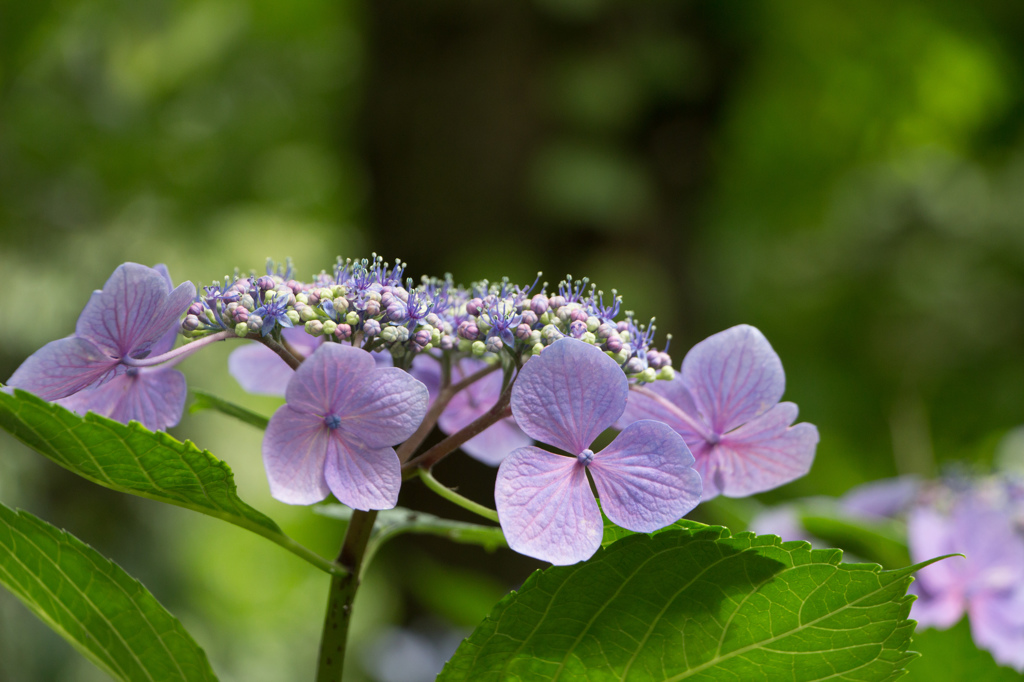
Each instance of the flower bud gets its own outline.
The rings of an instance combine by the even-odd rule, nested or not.
[[[306,301],[309,305],[315,306],[318,305],[320,301],[320,297],[317,290],[310,290],[306,292],[305,291]]]
[[[655,381],[657,377],[657,372],[652,368],[648,367],[648,368],[642,371],[637,378],[643,382],[649,383]]]
[[[530,311],[539,317],[548,311],[549,303],[548,298],[543,294],[536,294],[530,301]]]
[[[530,325],[522,323],[517,326],[514,334],[517,339],[524,340],[529,339],[532,332],[532,329]]]
[[[276,283],[272,277],[268,276],[261,276],[257,281],[257,286],[262,290],[266,292],[272,290],[276,287]]]
[[[602,323],[601,323],[600,319],[595,316],[588,316],[585,321],[589,332],[597,332]]]
[[[299,314],[293,309],[286,311],[285,315],[292,323],[294,325],[300,324],[301,320]]]
[[[530,335],[530,336],[527,342],[529,346],[533,346],[539,343],[542,343],[542,335],[540,330],[533,330]]]
[[[384,328],[380,333],[380,337],[386,343],[390,344],[395,343],[398,339],[398,335],[396,327],[389,326]]]
[[[625,363],[624,370],[626,374],[631,375],[639,374],[645,370],[644,362],[639,357],[632,357]]]
[[[197,301],[192,303],[189,307],[188,312],[191,315],[197,317],[204,314],[204,305],[200,302]]]
[[[466,309],[468,314],[474,316],[478,316],[484,311],[483,301],[478,297],[476,297],[467,302]]]
[[[388,320],[395,322],[401,322],[407,317],[407,307],[399,301],[393,301],[387,308],[386,313]]]
[[[368,319],[363,324],[363,331],[366,336],[375,336],[381,333],[381,326],[379,322],[373,319]],[[356,319],[358,323],[358,316],[354,313],[350,313],[349,316],[355,315]]]
[[[354,327],[358,325],[360,321],[360,317],[358,313],[353,311],[347,313],[345,317],[345,322],[350,325]],[[379,323],[377,323],[377,328],[379,332]]]
[[[564,336],[555,326],[548,324],[541,331],[541,335],[544,343],[549,345]]]
[[[549,308],[558,310],[557,309],[562,307],[566,305],[566,300],[563,296],[559,295],[555,295],[548,299]]]
[[[586,323],[588,318],[588,314],[584,309],[577,307],[573,307],[570,311],[570,319],[573,321],[580,321]]]
[[[364,310],[367,315],[371,317],[374,317],[380,314],[381,308],[380,303],[375,300],[371,299],[366,302]]]
[[[332,320],[328,320],[322,323],[322,333],[325,335],[329,335],[334,334],[337,327],[337,323]]]
[[[306,332],[312,336],[317,337],[322,335],[324,331],[324,326],[322,322],[318,320],[307,321],[304,328]]]
[[[618,335],[617,329],[612,325],[607,323],[603,323],[597,328],[596,333],[599,339],[608,339],[614,335]]]
[[[459,351],[464,353],[472,351],[472,342],[466,339],[458,339],[457,347]]]
[[[296,305],[301,304],[305,305],[309,303],[309,296],[305,293],[296,293],[295,295]]]
[[[253,314],[255,315],[249,315],[248,326],[251,331],[258,332],[261,328],[263,323],[262,316]]]
[[[347,299],[342,297],[337,297],[332,300],[332,304],[336,313],[341,314],[347,312],[349,307],[349,303]]]
[[[249,315],[249,311],[242,307],[238,307],[234,312],[233,316],[236,323],[244,323],[248,321]]]
[[[672,380],[676,377],[676,373],[672,366],[665,366],[659,370],[657,375],[657,379],[662,380]]]
[[[465,321],[459,324],[457,331],[458,336],[464,339],[472,341],[477,339],[479,335],[479,329],[476,324],[468,321]]]
[[[485,345],[487,351],[496,354],[500,353],[504,345],[500,337],[496,336],[492,336],[487,339]]]
[[[341,340],[346,340],[352,336],[352,329],[350,325],[342,323],[344,324],[337,324],[334,333],[335,337]]]
[[[245,292],[239,299],[239,304],[251,313],[255,308],[255,301],[251,295]]]
[[[247,336],[249,329],[247,323],[243,322],[240,322],[234,326],[234,332],[236,336],[243,337]]]
[[[525,324],[531,328],[538,323],[539,319],[538,315],[532,310],[528,309],[522,312],[521,319],[521,323]]]
[[[545,346],[541,343],[535,343],[532,348],[532,355],[540,355],[543,350],[544,350]]]
[[[479,357],[484,355],[487,350],[487,345],[482,341],[478,340],[472,342],[471,351],[473,355]]]
[[[194,314],[188,314],[184,319],[182,326],[183,329],[189,331],[193,331],[197,329],[200,325],[200,321],[198,317]]]
[[[579,339],[588,330],[585,322],[578,320],[574,320],[569,326],[569,334],[573,337]]]
[[[296,311],[297,311],[301,320],[307,322],[311,320],[318,319],[318,314],[315,309],[308,305],[297,303]]]
[[[443,350],[448,351],[454,349],[457,345],[458,339],[450,335],[446,334],[441,336],[439,347]]]
[[[426,329],[419,329],[413,336],[413,342],[417,347],[422,348],[431,343],[432,339],[432,335],[430,331]]]
[[[609,351],[616,354],[622,351],[623,347],[623,342],[619,336],[610,336],[605,342],[604,347]]]
[[[595,335],[591,332],[588,331],[583,333],[580,338],[580,340],[592,345],[596,343],[597,340]]]

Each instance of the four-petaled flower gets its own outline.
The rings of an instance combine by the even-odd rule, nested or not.
[[[184,376],[178,371],[157,367],[138,368],[129,366],[131,361],[164,354],[173,347],[181,314],[185,312],[195,294],[195,287],[188,281],[174,288],[164,265],[153,268],[126,262],[117,268],[100,291],[95,291],[78,319],[74,335],[48,343],[28,358],[13,374],[8,384],[31,392],[46,400],[61,400],[64,406],[79,412],[92,411],[123,422],[137,420],[150,429],[164,429],[177,424],[183,410],[186,392]]]
[[[669,425],[684,438],[696,460],[695,467],[703,479],[705,500],[721,494],[731,497],[747,496],[779,486],[806,474],[811,465],[819,437],[816,427],[806,422],[790,426],[798,414],[797,406],[790,402],[779,402],[786,386],[781,361],[760,331],[748,325],[738,325],[710,337],[694,346],[685,357],[679,374],[671,381],[658,381],[639,391],[631,392],[628,407],[618,426],[625,426],[640,419],[655,419]]]
[[[271,418],[263,441],[262,452],[272,494],[277,499],[290,504],[312,504],[332,493],[343,503],[355,509],[388,509],[395,507],[401,482],[401,466],[393,446],[407,439],[419,425],[427,409],[427,388],[403,370],[392,368],[378,368],[370,353],[361,349],[336,343],[324,343],[295,372],[286,389],[286,402]]]
[[[638,532],[653,532],[679,519],[700,501],[701,479],[691,466],[694,460],[682,438],[665,424],[648,420],[633,422],[604,449],[596,453],[589,448],[598,435],[615,423],[625,409],[629,384],[617,363],[597,348],[572,338],[559,339],[522,368],[512,390],[512,413],[525,434],[571,454],[570,458],[530,446],[514,450],[500,465],[494,492],[500,523],[511,549],[556,564],[570,564],[590,558],[600,546],[603,533],[602,517],[585,473],[589,468],[607,517],[621,527]]]

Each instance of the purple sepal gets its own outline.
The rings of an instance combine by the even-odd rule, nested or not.
[[[264,395],[283,396],[287,387],[288,382],[294,374],[294,370],[274,352],[258,341],[246,342],[228,356],[228,371],[244,390],[251,393]],[[311,336],[300,327],[282,330],[282,338],[299,353],[305,357],[309,356],[323,343],[323,339]]]
[[[130,370],[96,387],[85,389],[57,402],[66,408],[82,415],[90,411],[122,423],[137,421],[152,431],[165,430],[177,425],[183,412],[187,393],[185,377],[181,372],[171,369],[144,369]]]
[[[600,546],[603,533],[601,514],[586,477],[585,469],[576,459],[550,453],[529,445],[513,452],[500,464],[495,489],[495,501],[502,529],[511,548],[515,551],[558,565],[568,565],[590,558]]]
[[[613,425],[623,412],[628,392],[628,382],[618,364],[594,346],[568,337],[556,341],[527,363],[519,373],[511,400],[513,416],[521,429],[536,440],[552,445],[575,455],[588,447],[602,432]]]
[[[17,369],[8,381],[8,385],[28,391],[45,400],[55,400],[69,396],[91,386],[111,379],[121,367],[117,358],[110,357],[89,340],[73,336],[50,342],[28,357]]]
[[[610,445],[595,455],[590,468],[604,512],[614,524],[636,532],[652,532],[673,523],[690,511],[701,501],[702,479],[692,467],[694,459],[682,438],[664,423],[644,419],[630,425],[615,438]]]

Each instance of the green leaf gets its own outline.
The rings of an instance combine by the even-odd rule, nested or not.
[[[922,655],[908,666],[908,674],[900,682],[933,682],[937,680],[969,680],[973,682],[1019,682],[1023,676],[1011,668],[998,665],[990,653],[977,647],[972,638],[967,618],[948,630],[925,629],[914,633],[911,647]]]
[[[884,521],[874,522],[864,519],[851,520],[837,515],[819,513],[809,514],[801,514],[800,520],[805,530],[830,546],[838,546],[865,560],[875,562],[887,567],[900,567],[910,564],[910,557],[905,538],[906,532],[905,527],[893,521]]]
[[[0,582],[40,618],[98,666],[117,680],[165,682],[216,681],[215,676],[203,651],[182,626],[142,585],[109,560],[71,535],[25,512],[16,512],[0,504]]]
[[[55,404],[46,402],[27,392],[15,390],[13,395],[0,391],[0,426],[26,444],[65,468],[95,483],[111,489],[191,509],[227,521],[263,536],[328,572],[344,572],[339,567],[316,555],[282,533],[276,523],[238,498],[231,468],[207,451],[201,450],[189,441],[181,442],[162,432],[152,432],[135,422],[125,425],[91,413],[81,417]]]
[[[744,533],[734,536],[720,526],[687,530],[669,530],[653,535],[633,534],[600,551],[589,562],[535,572],[518,593],[509,594],[462,645],[437,678],[445,682],[501,680],[541,681],[556,680],[733,680],[756,679],[819,680],[887,680],[896,677],[915,654],[906,652],[914,624],[907,618],[912,598],[904,595],[917,566],[886,572],[876,565],[840,563],[840,550],[814,550],[806,543]]]
[[[368,566],[372,557],[384,543],[400,535],[410,533],[433,535],[443,537],[457,543],[477,545],[491,551],[499,547],[508,546],[500,527],[482,525],[450,520],[429,514],[399,507],[389,510],[379,511],[364,558],[364,566]],[[322,504],[313,508],[316,513],[347,522],[351,517],[353,510],[341,504]]]
[[[253,426],[261,430],[266,430],[269,419],[257,413],[201,390],[190,389],[193,401],[189,408],[189,413],[195,413],[207,409],[214,410]]]

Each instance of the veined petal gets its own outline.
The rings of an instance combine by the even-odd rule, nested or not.
[[[631,424],[617,436],[609,446],[595,455],[589,466],[605,513],[612,522],[624,528],[637,532],[653,532],[680,519],[700,502],[702,486],[700,476],[692,467],[694,459],[681,436],[664,423],[648,420],[643,420]]]
[[[655,394],[662,400],[655,399],[635,390],[629,390],[626,408],[616,426],[622,430],[631,423],[644,419],[650,419],[666,423],[675,431],[684,437],[687,442],[704,436],[694,428],[693,423],[702,424],[703,422],[686,387],[683,382],[681,376],[677,375],[673,380],[659,380],[644,386],[644,390]]]
[[[228,368],[231,375],[246,392],[257,394],[283,396],[290,380],[296,373],[277,354],[259,342],[245,342],[228,356]]]
[[[83,416],[88,410],[122,423],[135,420],[151,430],[165,430],[178,424],[183,413],[187,391],[185,377],[181,372],[171,369],[144,370],[122,374],[101,385],[83,390],[57,402],[63,406]]]
[[[495,500],[501,526],[510,547],[517,552],[559,565],[567,565],[588,559],[600,548],[603,531],[603,525],[599,509],[589,486],[584,467],[574,458],[553,454],[532,446],[515,450],[500,464],[495,489]]]
[[[536,440],[548,443],[572,454],[578,454],[588,447],[599,434],[614,424],[625,409],[629,385],[619,365],[596,347],[578,340],[566,337],[555,341],[539,355],[529,360],[521,370],[512,389],[511,404],[513,414],[521,429]]]
[[[379,448],[396,445],[410,437],[424,419],[428,402],[428,392],[425,386],[408,373],[398,368],[377,368],[362,377],[345,399],[337,404],[337,412],[341,420],[341,430],[357,439],[371,448]]]
[[[178,318],[187,309],[195,294],[195,287],[188,281],[170,292],[163,274],[158,270],[134,263],[125,263],[118,267],[107,281],[102,291],[93,294],[79,318],[76,327],[76,335],[90,340],[110,354],[122,357],[137,351],[148,350],[164,336],[169,328],[177,324]]]
[[[812,464],[819,437],[816,427],[806,422],[788,427],[797,416],[796,404],[785,402],[777,405],[766,413],[723,437],[719,443],[711,446],[696,466],[705,482],[705,499],[711,499],[713,490],[730,497],[742,497],[774,488],[789,482],[806,474]]]
[[[338,430],[333,432],[328,442],[325,475],[328,486],[338,500],[349,507],[362,510],[381,509],[390,509],[396,506],[401,482],[401,467],[396,451],[392,447],[372,448],[349,436],[341,437]]]
[[[106,378],[110,378],[119,364],[117,358],[112,358],[90,341],[77,337],[69,337],[50,342],[31,355],[21,364],[8,381],[8,385],[28,391],[45,400],[56,400],[76,393]]]
[[[326,498],[330,491],[324,473],[328,448],[329,430],[321,417],[297,411],[285,404],[277,410],[270,420],[262,444],[263,459],[273,497],[288,504],[312,504]]]
[[[351,404],[353,393],[357,391],[360,383],[377,367],[369,352],[352,346],[335,343],[326,343],[319,348],[295,371],[294,380],[290,381],[286,390],[286,400],[293,409],[322,416],[335,412],[342,406]]]
[[[698,410],[716,433],[723,434],[765,413],[779,401],[784,392],[785,379],[781,361],[761,332],[750,325],[738,325],[710,337],[695,345],[687,354],[682,364],[681,374],[684,384],[690,393]]]

